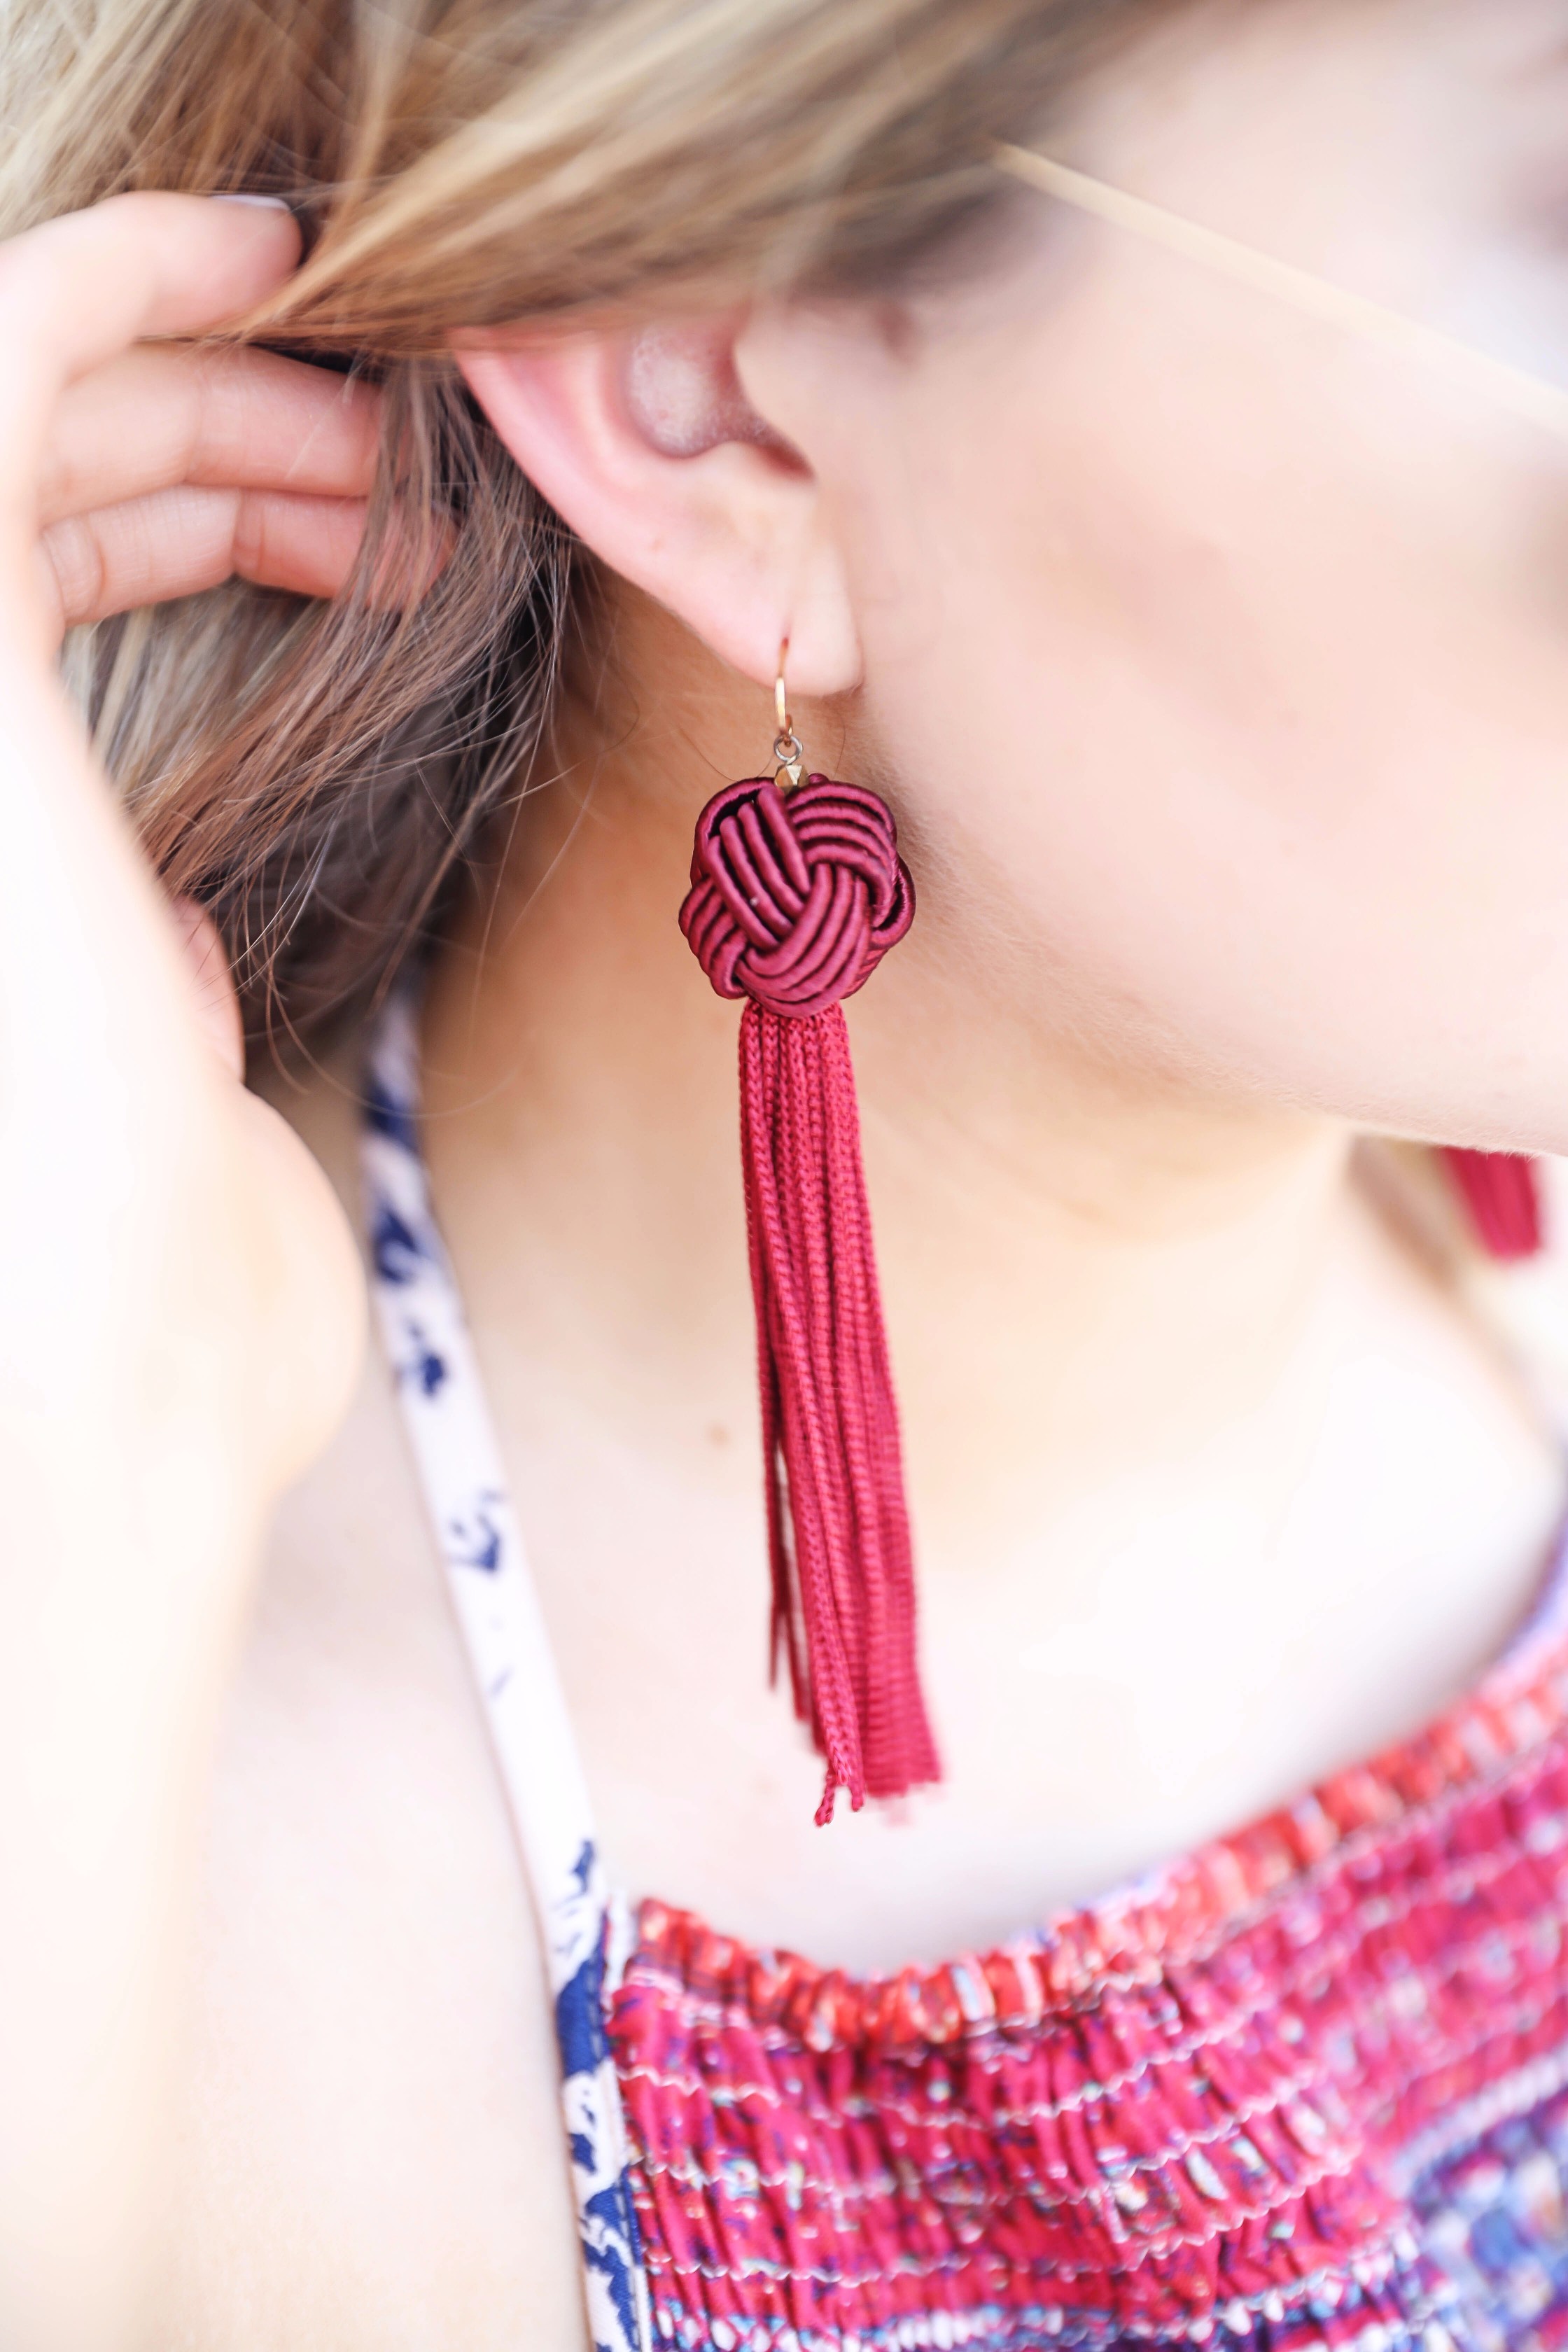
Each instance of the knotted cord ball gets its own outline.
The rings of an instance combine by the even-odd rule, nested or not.
[[[897,851],[895,823],[884,802],[868,789],[814,775],[786,798],[771,779],[754,779],[729,785],[710,801],[698,821],[689,891],[679,914],[680,927],[716,992],[726,998],[746,997],[773,1013],[803,1018],[824,1011],[859,990],[885,954],[908,930],[915,910],[912,881]]]

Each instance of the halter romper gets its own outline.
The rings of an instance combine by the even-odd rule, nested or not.
[[[416,1019],[409,997],[394,1000],[372,1047],[364,1150],[374,1290],[385,1346],[546,1940],[590,2329],[599,2352],[1003,2352],[1164,2345],[1244,2352],[1558,2352],[1568,2333],[1568,1554],[1555,1561],[1531,1619],[1467,1696],[1425,1732],[1259,1822],[992,1951],[868,1979],[745,1945],[656,1901],[628,1907],[604,1883],[584,1783],[450,1268],[434,1223],[418,1148]]]

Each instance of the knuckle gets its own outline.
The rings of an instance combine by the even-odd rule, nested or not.
[[[246,491],[237,497],[233,530],[232,551],[234,569],[241,578],[266,584],[266,570],[270,542],[266,499],[257,494]]]
[[[98,617],[103,609],[108,580],[105,551],[89,518],[69,518],[53,525],[41,535],[40,546],[53,581],[62,625],[68,627]]]
[[[194,347],[186,355],[191,394],[189,419],[189,466],[194,478],[230,481],[242,479],[265,437],[268,385],[262,365],[271,356],[232,345],[210,344]]]
[[[234,565],[238,575],[256,583],[320,599],[338,593],[352,569],[363,534],[364,511],[363,501],[289,493],[254,492],[241,495],[234,538]]]
[[[209,347],[195,345],[174,350],[165,354],[168,371],[163,393],[170,411],[171,441],[182,479],[199,481],[205,478],[207,459],[221,430],[215,421],[221,417],[222,404],[215,392],[216,353]]]

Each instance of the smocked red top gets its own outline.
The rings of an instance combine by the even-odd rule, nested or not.
[[[1257,1823],[990,1952],[868,1979],[749,1947],[656,1901],[628,1913],[604,1886],[580,1770],[417,1150],[413,1016],[395,1003],[374,1046],[365,1149],[374,1286],[388,1353],[547,1937],[591,2334],[604,2352],[879,2352],[1157,2344],[1370,2352],[1552,2352],[1568,2335],[1568,1563],[1555,1563],[1533,1619],[1470,1695],[1427,1731]]]

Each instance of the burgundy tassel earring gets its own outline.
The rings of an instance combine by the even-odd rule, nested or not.
[[[841,1001],[859,989],[912,921],[915,896],[887,805],[871,791],[806,772],[784,696],[785,641],[779,656],[774,775],[730,784],[700,814],[680,928],[717,992],[747,1000],[740,1024],[742,1153],[758,1348],[772,1589],[771,1669],[786,1660],[795,1704],[827,1768],[817,1822],[831,1820],[837,1789],[847,1789],[852,1808],[936,1779],[940,1769],[918,1676],[914,1579],[899,1433],[863,1180],[856,1091]]]
[[[1531,1158],[1446,1147],[1442,1156],[1465,1201],[1478,1235],[1489,1255],[1501,1262],[1514,1262],[1538,1255],[1546,1244],[1539,1179]]]

